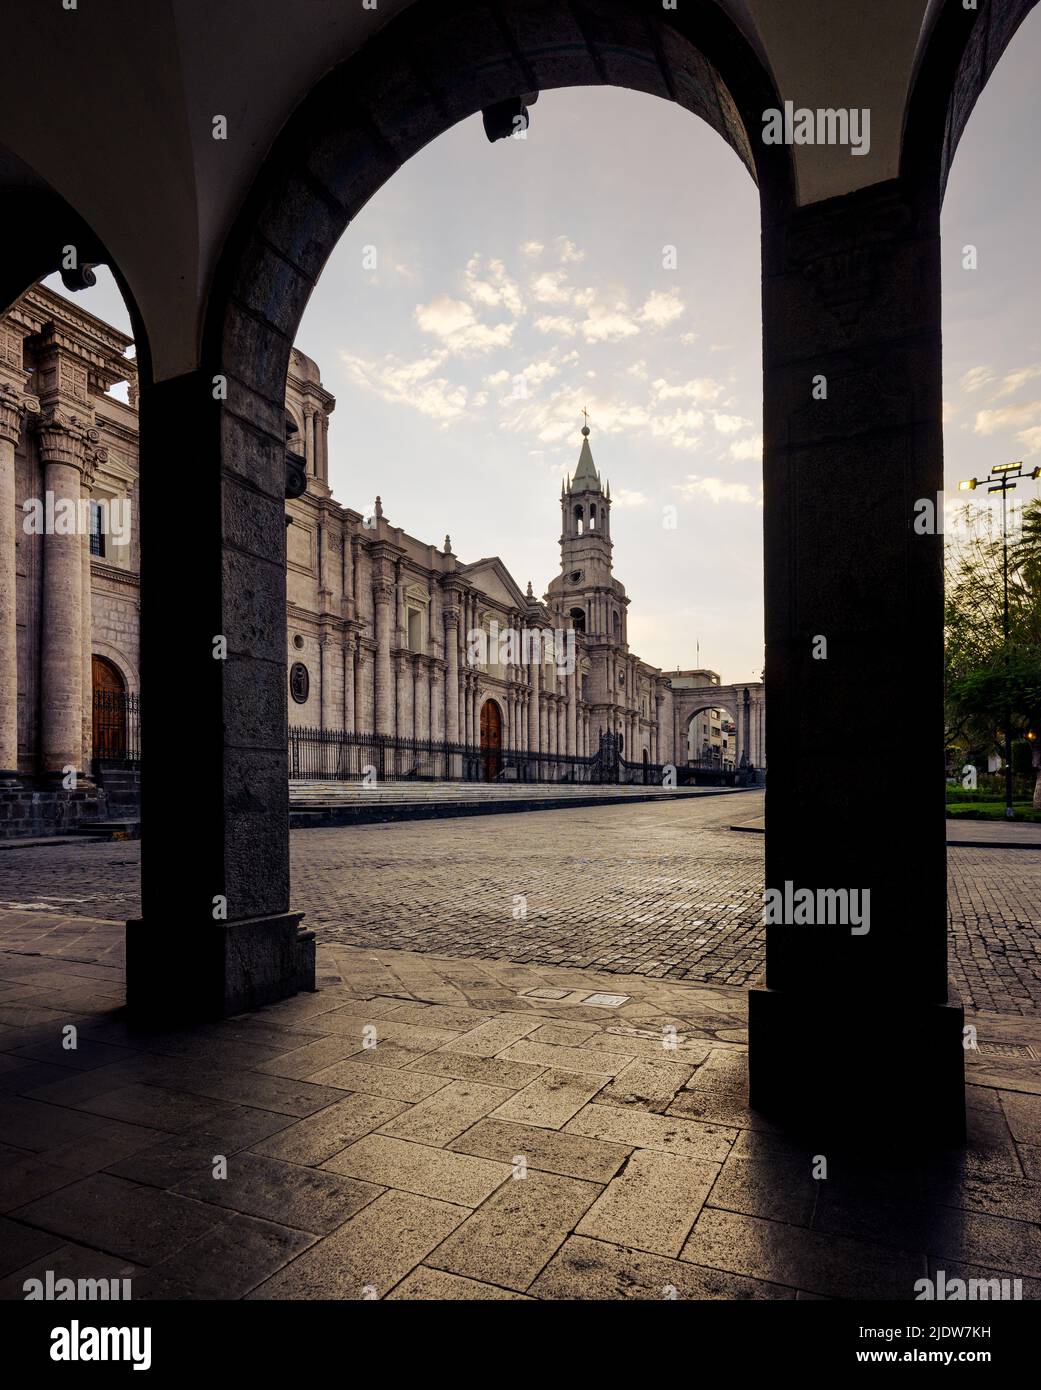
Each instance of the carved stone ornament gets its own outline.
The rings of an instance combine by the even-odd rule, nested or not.
[[[291,666],[289,676],[290,692],[294,701],[299,704],[303,704],[307,702],[309,695],[309,673],[307,667],[301,662],[295,662]]]

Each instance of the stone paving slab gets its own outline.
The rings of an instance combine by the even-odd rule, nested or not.
[[[32,962],[54,970],[55,944],[76,941],[76,968],[113,972],[86,1013],[78,990],[69,994],[69,1010],[19,1003],[0,1027],[0,1296],[19,1298],[26,1280],[49,1268],[83,1277],[130,1277],[135,1298],[656,1299],[914,1299],[914,1280],[943,1267],[950,1277],[1020,1278],[1025,1299],[1041,1296],[1041,1062],[1041,1018],[988,1012],[973,1015],[981,1050],[967,1053],[968,1144],[962,1149],[908,1157],[894,1135],[890,1157],[831,1151],[831,1145],[794,1142],[747,1108],[743,990],[539,964],[537,970],[497,960],[337,945],[319,948],[319,990],[236,1019],[183,1031],[137,1034],[118,1008],[123,933],[113,922],[35,913],[0,914],[0,979]],[[599,991],[627,993],[626,1012],[519,996],[541,986],[579,1000]],[[81,1057],[64,1058],[55,1041],[74,1020],[85,1049]],[[827,1154],[827,1177],[814,1176],[815,1155]]]

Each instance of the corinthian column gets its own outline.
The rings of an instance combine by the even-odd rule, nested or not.
[[[414,720],[414,737],[419,740],[429,740],[431,736],[430,703],[430,686],[426,659],[418,656],[415,663],[416,672]]]
[[[83,719],[82,630],[82,539],[74,524],[59,527],[63,513],[79,510],[85,431],[73,418],[54,413],[39,425],[39,455],[44,467],[44,493],[53,495],[55,527],[44,536],[42,639],[42,764],[44,772],[61,773],[66,767],[80,768],[82,760]]]
[[[16,572],[17,521],[15,509],[15,450],[20,437],[22,415],[29,411],[38,411],[39,405],[35,398],[22,395],[5,384],[0,386],[0,779],[18,772],[17,723],[18,699]]]
[[[540,744],[539,711],[539,667],[537,661],[532,660],[528,667],[530,686],[528,713],[528,750],[533,753],[538,753]]]
[[[373,595],[375,606],[375,636],[377,647],[375,667],[375,721],[377,734],[393,735],[394,691],[391,664],[391,630],[392,612],[391,607],[394,595],[393,585],[386,580],[375,578],[373,584]]]
[[[445,642],[445,651],[447,667],[445,682],[446,700],[445,704],[446,714],[445,737],[449,743],[459,743],[459,659],[457,630],[459,621],[459,609],[454,606],[444,608]]]
[[[85,772],[90,766],[92,754],[93,719],[92,622],[92,587],[90,534],[89,529],[81,536],[81,609],[82,703],[81,724],[82,765]],[[107,462],[108,450],[93,446],[98,434],[97,430],[90,430],[87,435],[90,442],[84,451],[84,466],[81,478],[81,497],[85,514],[89,520],[96,467]]]
[[[356,646],[354,640],[350,639],[343,644],[343,703],[342,728],[345,732],[356,732],[357,728],[355,708]]]

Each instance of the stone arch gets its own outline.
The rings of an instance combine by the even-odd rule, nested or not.
[[[313,944],[290,944],[289,840],[284,788],[289,772],[285,730],[285,387],[294,338],[317,279],[346,227],[377,190],[418,150],[465,117],[539,89],[616,84],[674,101],[710,124],[737,153],[776,212],[794,201],[791,151],[758,140],[762,111],[780,100],[758,53],[712,0],[690,0],[674,11],[653,0],[496,0],[417,0],[308,91],[267,154],[224,245],[207,297],[198,371],[163,383],[142,398],[142,422],[152,421],[154,463],[175,475],[172,446],[189,426],[207,467],[200,467],[195,499],[208,524],[197,551],[196,576],[208,598],[210,631],[228,634],[228,660],[204,663],[196,691],[201,754],[219,787],[213,820],[186,886],[181,865],[168,864],[143,884],[144,914],[160,915],[176,874],[178,891],[208,903],[218,882],[229,901],[229,921],[242,921],[252,940],[271,936],[270,960],[311,953],[295,978],[313,978]],[[169,613],[160,598],[144,619],[143,673],[165,671],[170,640],[192,650],[198,640],[196,615]],[[236,1011],[285,992],[287,972],[280,967],[237,991],[229,984],[236,967],[229,954],[206,986],[224,992],[222,1007]],[[199,983],[171,981],[157,955],[155,985],[166,998],[179,990],[198,997]],[[221,398],[209,389],[218,380],[227,388]],[[164,631],[163,648],[146,633]]]
[[[140,679],[136,668],[123,652],[110,643],[100,639],[94,638],[92,642],[92,654],[103,658],[116,668],[123,679],[127,694],[140,694]]]
[[[901,177],[934,190],[941,202],[958,144],[978,99],[1007,47],[1037,0],[979,0],[978,9],[966,9],[962,0],[934,0],[922,30],[927,36],[919,49],[914,81],[908,98],[901,155]]]
[[[5,228],[5,246],[0,272],[0,314],[5,313],[28,288],[55,273],[60,273],[68,289],[86,288],[93,283],[89,268],[103,263],[114,277],[131,320],[139,384],[146,384],[152,380],[149,341],[144,319],[131,286],[119,266],[88,221],[25,162],[1,145],[0,160],[12,185],[0,189],[0,220]],[[63,273],[64,248],[71,245],[76,248],[79,272]]]
[[[381,186],[420,148],[461,120],[488,106],[538,90],[569,86],[618,85],[671,99],[708,122],[734,150],[767,195],[791,198],[790,152],[751,137],[760,127],[762,110],[778,100],[766,69],[726,15],[706,0],[694,0],[675,11],[608,0],[583,6],[581,16],[564,0],[542,0],[536,8],[522,0],[505,0],[493,10],[478,0],[419,0],[314,87],[286,125],[259,175],[221,258],[207,310],[204,354],[211,363],[222,362],[238,381],[270,404],[280,402],[294,334],[322,267],[348,223]]]
[[[695,720],[701,715],[713,709],[718,709],[722,715],[728,715],[737,726],[739,715],[736,702],[723,699],[713,700],[702,699],[693,705],[684,707],[680,717],[683,731],[681,747],[685,759],[689,758],[691,753],[690,746],[691,728]],[[702,750],[694,749],[694,757],[696,761],[700,759]],[[736,757],[729,757],[728,761],[738,762]]]

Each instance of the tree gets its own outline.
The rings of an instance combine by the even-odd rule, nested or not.
[[[1012,710],[1012,736],[1030,741],[1035,779],[1033,806],[1041,811],[1041,502],[1034,500],[1023,509],[1020,533],[1009,541],[1009,644],[1006,652],[1003,636],[1002,537],[989,512],[966,506],[962,511],[963,537],[949,546],[946,559],[945,652],[947,711],[947,742],[963,747],[1002,750],[1006,708]]]

